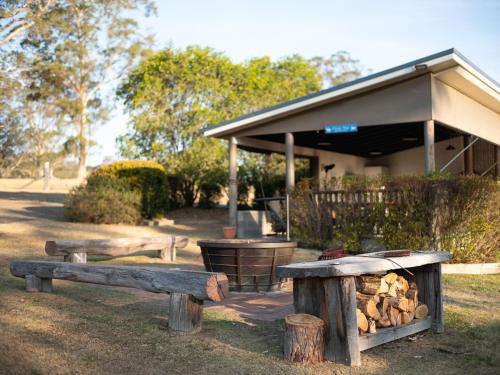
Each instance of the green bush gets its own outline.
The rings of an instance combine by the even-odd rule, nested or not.
[[[154,161],[132,160],[125,160],[111,163],[100,167],[93,172],[88,178],[87,183],[91,187],[96,179],[103,177],[116,181],[120,181],[125,183],[134,191],[140,194],[141,200],[141,207],[140,211],[142,216],[149,219],[163,216],[169,208],[169,185],[166,173],[164,167],[160,164]]]
[[[138,192],[131,190],[130,186],[124,182],[118,182],[114,179],[103,176],[97,176],[93,178],[92,184],[82,184],[72,189],[66,197],[65,206],[66,211],[69,218],[73,221],[109,224],[125,223],[126,224],[135,224],[140,220],[141,196]]]
[[[297,185],[291,203],[291,214],[292,234],[297,238],[315,247],[326,247],[334,243],[340,243],[347,249],[354,252],[361,252],[361,242],[365,239],[376,239],[389,249],[407,248],[412,249],[434,249],[451,251],[454,262],[469,262],[493,260],[500,258],[500,186],[490,178],[470,176],[436,175],[431,177],[417,176],[386,177],[374,179],[348,177],[327,182],[323,190],[336,191],[344,198],[339,202],[332,202],[325,194],[321,195],[318,187],[306,182]],[[332,211],[336,216],[336,221],[332,221]]]

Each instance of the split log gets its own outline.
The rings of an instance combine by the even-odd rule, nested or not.
[[[387,283],[388,284],[392,284],[397,280],[398,276],[396,273],[391,272],[384,276],[384,278]]]
[[[356,279],[357,286],[357,290],[362,293],[366,294],[370,294],[374,295],[377,294],[388,293],[389,287],[383,278],[379,276],[358,276]]]
[[[411,322],[415,317],[415,315],[414,311],[409,311],[408,314]]]
[[[356,309],[356,316],[357,320],[358,330],[363,333],[367,331],[369,327],[368,325],[368,321],[366,317],[362,312],[360,309]]]
[[[64,279],[79,282],[135,288],[157,293],[176,293],[189,294],[200,300],[221,301],[228,293],[228,280],[226,275],[222,273],[217,273],[181,270],[168,270],[164,269],[126,266],[104,266],[58,262],[28,261],[12,261],[10,267],[11,274],[18,277],[24,277],[32,275],[42,279]]]
[[[413,300],[415,308],[418,304],[418,291],[416,287],[415,288],[411,287],[406,293],[406,297],[410,300]]]
[[[175,335],[184,335],[197,333],[201,331],[202,323],[203,305],[203,301],[197,299],[190,294],[172,293],[170,295],[169,309],[168,326],[169,332]]]
[[[419,304],[415,309],[415,319],[420,319],[426,317],[428,314],[428,309],[427,305],[423,304]]]
[[[401,321],[399,317],[400,311],[396,308],[391,306],[390,308],[389,306],[388,316],[392,326],[396,326],[400,325],[401,323]],[[399,319],[399,325],[398,323],[398,318]]]
[[[407,311],[413,313],[415,310],[415,304],[413,299],[408,299],[408,307]]]
[[[319,363],[324,361],[325,341],[325,324],[323,320],[312,315],[306,314],[294,314],[285,317],[284,353],[284,358],[290,361],[311,364]]]
[[[392,297],[397,297],[398,295],[398,287],[397,283],[393,282],[395,283],[390,284],[389,288],[389,292],[388,290],[387,294]]]
[[[376,320],[380,319],[380,314],[377,308],[376,301],[377,300],[372,297],[374,296],[367,295],[363,295],[358,293],[357,296],[357,306],[361,311],[367,318],[372,318]]]
[[[376,321],[373,319],[369,319],[368,322],[369,327],[368,332],[372,334],[375,333],[376,333]]]
[[[398,276],[397,281],[399,284],[399,289],[403,291],[404,294],[406,294],[410,288],[409,285],[408,281],[402,276]]]
[[[410,322],[411,322],[412,318],[410,317],[409,313],[405,312],[402,312],[401,315],[401,322],[402,324],[406,324]]]
[[[84,253],[94,255],[123,256],[138,252],[150,250],[159,250],[159,257],[166,256],[171,249],[187,247],[188,241],[188,237],[163,236],[163,237],[129,238],[103,239],[79,240],[63,240],[47,241],[45,245],[45,250],[48,255],[55,256],[60,255],[67,256],[76,253]]]
[[[392,297],[390,301],[390,305],[394,307],[403,312],[406,312],[408,309],[408,300],[404,297]]]
[[[379,319],[376,323],[377,327],[381,327],[384,328],[389,327],[391,326],[391,322],[388,316],[387,315],[383,315],[380,320]]]

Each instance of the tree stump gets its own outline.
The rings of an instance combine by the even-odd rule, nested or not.
[[[197,299],[191,295],[180,293],[170,293],[169,313],[168,326],[170,333],[177,335],[184,335],[196,333],[201,331],[201,326],[203,310],[203,301]]]
[[[324,361],[325,339],[325,324],[323,320],[312,315],[304,314],[294,314],[285,317],[284,357],[288,360],[294,362],[307,363],[312,364]]]

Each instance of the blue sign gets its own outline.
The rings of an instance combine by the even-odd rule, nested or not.
[[[357,132],[358,130],[358,126],[355,122],[350,124],[329,125],[325,125],[325,134],[333,134],[346,133]]]

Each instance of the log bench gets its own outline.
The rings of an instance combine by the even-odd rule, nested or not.
[[[186,247],[188,243],[188,237],[165,236],[161,237],[100,239],[82,240],[58,240],[46,241],[45,248],[46,254],[53,256],[64,256],[64,261],[74,263],[87,263],[87,255],[123,256],[143,251],[152,250],[157,250],[160,258],[164,260],[169,260],[174,263],[176,259],[176,249]]]
[[[277,276],[293,278],[294,309],[296,314],[311,314],[324,320],[326,324],[325,331],[326,339],[325,358],[330,361],[358,367],[361,363],[361,351],[431,328],[438,333],[443,332],[444,327],[441,285],[441,263],[450,259],[450,254],[443,251],[417,251],[408,256],[384,258],[375,254],[367,254],[322,261],[298,263],[277,267]],[[372,334],[358,335],[358,328],[356,312],[356,291],[355,276],[369,274],[385,274],[388,270],[406,277],[417,284],[421,301],[429,308],[429,316],[398,327],[383,328]],[[413,276],[409,275],[405,269],[411,272]]]
[[[201,328],[203,301],[220,301],[228,295],[228,280],[225,274],[218,273],[171,269],[150,268],[131,266],[106,266],[82,264],[75,264],[63,262],[29,261],[13,261],[10,265],[10,271],[13,276],[25,278],[27,292],[52,292],[52,279],[58,279],[104,285],[134,288],[156,293],[170,293],[168,328],[171,333],[178,334],[189,334],[199,332]]]

